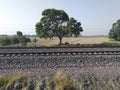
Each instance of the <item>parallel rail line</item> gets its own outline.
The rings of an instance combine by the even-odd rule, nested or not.
[[[58,55],[56,56],[65,55],[120,55],[120,51],[106,51],[102,52],[104,51],[92,52],[93,51],[89,52],[38,52],[34,53],[36,52],[30,53],[1,53],[0,56],[24,56],[22,55],[27,56],[28,55],[32,56],[36,55],[36,56],[40,55],[41,56],[48,56],[52,55],[50,56]]]
[[[0,47],[0,49],[29,49],[42,48],[120,48],[120,46],[49,46],[51,47],[47,46],[43,46],[39,47]]]
[[[120,55],[120,49],[119,45],[118,47],[112,47],[114,46],[110,47],[105,47],[103,46],[99,47],[101,46],[94,47],[90,46],[88,47],[6,47],[0,48],[1,52],[0,50],[0,56],[24,56],[22,55],[26,56],[28,55],[32,56],[34,55],[39,56],[37,55],[41,56],[39,55],[44,56],[51,56],[58,55],[56,56],[65,55]],[[83,52],[82,50],[80,50],[76,51],[73,49],[83,49]],[[42,51],[42,50],[42,49],[46,49],[48,51]],[[64,49],[60,51],[59,51],[55,49]],[[11,50],[17,51],[15,52],[11,52]],[[92,49],[87,51],[86,51],[89,47],[89,49]],[[96,48],[99,50],[92,50],[94,49]],[[107,50],[100,50],[104,48]],[[22,53],[22,50],[28,50],[28,51],[23,51]],[[53,51],[49,51],[50,48],[50,50],[54,49]],[[34,50],[29,52],[29,48],[30,50]],[[111,49],[116,49],[114,50],[109,50]],[[69,49],[70,49],[72,50],[69,51]],[[38,51],[40,49],[41,51]],[[85,50],[84,52],[84,49],[87,49]],[[21,50],[21,52],[18,51]],[[64,50],[67,49],[68,49],[68,50]],[[2,51],[3,49],[3,53]],[[7,51],[9,52],[6,52]]]

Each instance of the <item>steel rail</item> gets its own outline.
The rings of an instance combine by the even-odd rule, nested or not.
[[[1,53],[0,56],[24,56],[22,55],[27,56],[27,55],[34,56],[32,55],[41,56],[51,56],[58,55],[56,56],[67,55],[120,55],[120,51],[90,51],[88,52],[84,51],[86,52],[83,51],[81,52],[35,52],[27,53],[29,52],[17,53],[18,52],[14,53]]]
[[[43,46],[39,47],[0,47],[0,49],[33,49],[46,48],[120,48],[120,46],[49,46],[51,47],[47,46]]]
[[[93,46],[89,46],[85,47],[87,46],[82,47],[78,46],[80,47],[76,46],[78,47],[0,47],[0,49],[1,51],[4,50],[9,50],[9,52],[1,52],[0,55],[1,56],[17,56],[28,55],[32,55],[30,56],[35,55],[39,55],[44,56],[42,55],[49,56],[52,55],[50,56],[58,55],[56,56],[65,55],[120,55],[120,51],[120,46],[107,46],[109,47],[103,46],[95,46],[97,47]],[[79,51],[80,50],[76,51],[73,49],[79,49],[77,48],[82,49],[80,48],[85,49],[92,48],[90,49],[96,48],[100,50],[86,51],[87,50]],[[20,48],[22,51],[22,49],[29,50],[29,49],[32,50],[36,50],[31,52],[26,51],[22,52],[19,52]],[[119,50],[104,50],[106,51],[102,50],[101,49],[103,48],[107,48],[111,49],[109,48],[113,49],[116,48],[114,49],[119,49]],[[63,49],[62,51],[58,51],[52,50],[54,51],[50,51],[48,50],[50,49]],[[38,49],[42,49],[40,50],[45,49],[49,51],[37,51],[35,51]],[[69,50],[71,51],[64,50],[66,49],[70,49],[69,48],[73,50],[74,51]],[[17,52],[10,52],[10,50],[14,50]]]

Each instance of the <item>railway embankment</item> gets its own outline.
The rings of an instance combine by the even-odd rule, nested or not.
[[[61,90],[119,90],[120,88],[120,62],[119,47],[115,48],[116,47],[110,49],[110,47],[108,48],[80,48],[76,47],[78,48],[69,48],[65,49],[55,48],[41,48],[33,49],[35,48],[27,49],[18,49],[20,48],[14,49],[1,49],[0,52],[0,75],[2,76],[6,76],[3,78],[7,77],[13,73],[17,72],[21,72],[25,74],[27,76],[22,76],[18,74],[14,76],[11,76],[13,80],[9,79],[8,79],[7,83],[4,85],[0,87],[1,90],[17,90],[15,89],[24,90],[45,90],[43,89],[56,90],[62,88]],[[1,89],[1,87],[3,88],[5,89]],[[83,53],[78,53],[81,52]]]

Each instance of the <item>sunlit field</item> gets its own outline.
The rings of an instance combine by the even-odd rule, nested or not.
[[[82,44],[98,44],[106,42],[118,42],[113,40],[112,40],[107,37],[81,37],[77,38],[63,38],[62,44],[63,43],[69,42],[67,43],[72,44],[79,44],[77,43]],[[54,38],[50,40],[51,39],[37,38],[36,46],[51,46],[58,45],[59,44],[59,40],[56,36],[56,38]],[[31,45],[35,43],[33,43],[28,44]]]

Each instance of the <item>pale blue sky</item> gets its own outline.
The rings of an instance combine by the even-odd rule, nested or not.
[[[84,30],[82,33],[82,35],[107,35],[109,31],[109,29],[113,26],[111,25],[119,19],[120,19],[120,0],[0,0],[0,34],[16,34],[16,31],[21,31],[25,34],[36,34],[35,31],[35,24],[40,20],[42,11],[45,9],[49,8],[62,9],[71,17],[73,17],[79,21],[80,21]]]

